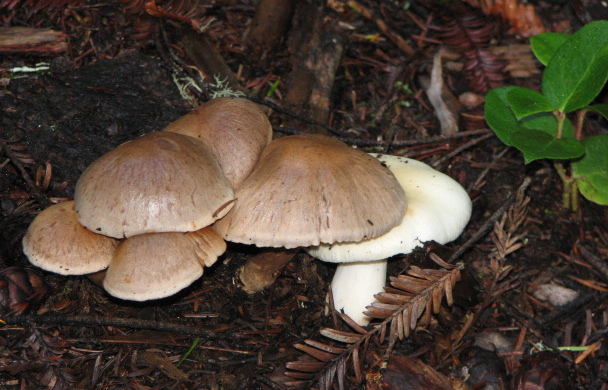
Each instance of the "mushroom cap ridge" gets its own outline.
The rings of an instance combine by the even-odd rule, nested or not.
[[[168,132],[153,132],[123,144],[99,158],[84,171],[76,184],[75,197],[75,207],[80,223],[94,232],[117,238],[121,238],[150,232],[193,231],[209,225],[227,213],[233,199],[233,189],[210,151],[202,142],[187,136]]]
[[[216,222],[215,228],[226,240],[265,247],[281,247],[290,248],[346,241],[354,241],[383,234],[402,220],[405,210],[403,190],[391,172],[374,158],[363,152],[349,147],[340,141],[322,135],[297,135],[283,137],[273,141],[264,149],[258,163],[251,174],[235,192],[236,199],[234,208],[222,219]]]

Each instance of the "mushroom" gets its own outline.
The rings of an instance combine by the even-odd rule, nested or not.
[[[24,252],[32,264],[48,271],[64,275],[74,275],[91,273],[99,271],[108,267],[115,249],[118,244],[118,240],[91,232],[78,223],[74,207],[74,201],[68,201],[53,205],[39,213],[29,226],[22,242]]]
[[[254,170],[235,192],[236,200],[234,206],[226,216],[215,223],[215,230],[229,241],[266,247],[292,248],[346,241],[356,241],[377,236],[385,233],[402,220],[405,211],[404,192],[392,173],[374,158],[339,141],[322,135],[297,135],[283,137],[273,141],[264,149]]]
[[[163,298],[174,294],[188,286],[202,275],[204,267],[213,265],[218,257],[226,251],[226,242],[209,227],[192,232],[184,233],[157,233],[137,235],[124,240],[118,247],[110,264],[103,282],[103,286],[111,295],[123,299],[138,301]]]
[[[322,135],[299,135],[283,137],[273,141],[265,148],[255,169],[236,191],[237,200],[233,209],[213,226],[226,240],[265,247],[280,247],[288,249],[251,257],[240,271],[239,276],[245,290],[250,293],[261,291],[273,283],[281,268],[296,254],[289,249],[324,243],[360,240],[382,234],[401,221],[405,208],[403,191],[393,175],[375,159],[363,152],[351,148],[339,141]]]
[[[336,309],[341,309],[360,325],[366,325],[371,319],[363,314],[365,309],[373,300],[373,296],[381,291],[385,284],[387,258],[394,255],[408,253],[425,242],[432,240],[444,244],[455,239],[461,234],[469,220],[472,209],[472,203],[466,191],[455,180],[423,163],[415,160],[397,156],[373,154],[391,170],[405,191],[407,210],[401,223],[382,236],[358,242],[327,244],[306,248],[309,254],[323,261],[339,263],[332,282],[333,301]]]
[[[128,237],[151,232],[194,231],[209,225],[229,211],[233,200],[233,190],[209,148],[200,141],[184,135],[167,132],[154,132],[123,144],[99,158],[86,169],[77,182],[75,192],[75,208],[80,223],[94,232],[116,238]]]
[[[166,127],[164,131],[182,134],[201,140],[210,148],[223,170],[226,177],[235,188],[249,175],[257,162],[262,150],[272,140],[272,128],[267,116],[256,103],[244,98],[216,98],[205,103],[190,113],[180,118]]]
[[[167,132],[154,132],[123,144],[101,157],[88,167],[77,182],[74,201],[51,207],[40,214],[31,225],[23,241],[25,253],[32,263],[48,270],[63,274],[90,274],[108,268],[108,279],[104,284],[109,293],[125,299],[142,300],[159,298],[170,295],[185,287],[203,274],[203,265],[211,265],[225,249],[225,242],[207,226],[227,213],[232,205],[234,192],[210,149],[200,141],[189,136]],[[116,238],[130,237],[117,248],[119,242]]]

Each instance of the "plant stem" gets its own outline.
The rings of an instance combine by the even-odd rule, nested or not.
[[[570,180],[571,204],[571,210],[574,212],[578,212],[579,206],[579,192],[576,180],[572,179]]]
[[[587,111],[586,109],[582,109],[577,112],[577,119],[575,127],[575,138],[580,141],[582,138],[582,132],[584,120],[586,115]]]
[[[559,110],[555,110],[554,113],[555,118],[556,116],[557,122],[557,126],[556,139],[561,139],[563,134],[563,129],[565,121],[566,116],[564,112]]]
[[[575,180],[567,173],[564,162],[554,161],[554,165],[563,183],[563,207],[572,211],[576,211],[578,208],[578,194]]]

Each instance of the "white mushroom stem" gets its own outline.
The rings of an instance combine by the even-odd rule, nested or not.
[[[331,285],[332,289],[334,307],[339,311],[343,311],[356,322],[361,325],[367,325],[371,318],[363,314],[367,307],[373,303],[373,296],[378,293],[382,292],[385,284],[387,269],[387,261],[386,259],[376,261],[343,263],[339,264],[337,268]]]

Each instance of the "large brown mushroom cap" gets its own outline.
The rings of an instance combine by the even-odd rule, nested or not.
[[[166,132],[154,132],[121,145],[98,159],[86,169],[77,182],[75,193],[75,207],[80,223],[94,232],[117,238],[121,238],[150,232],[193,231],[209,225],[222,216],[230,209],[234,191],[210,151],[201,141],[183,135]]]
[[[237,187],[249,174],[258,160],[260,154],[263,149],[272,139],[272,128],[267,117],[257,104],[244,98],[218,98],[207,102],[195,110],[167,126],[164,130],[200,139],[211,148],[226,176],[233,186]]]
[[[104,287],[111,295],[123,299],[138,301],[163,298],[174,294],[191,284],[203,274],[203,266],[211,266],[226,249],[226,244],[222,238],[208,227],[194,232],[184,233],[157,233],[145,234],[131,237],[122,242],[116,250],[103,282]]]
[[[215,224],[215,229],[229,241],[261,246],[290,248],[346,241],[356,241],[381,235],[400,222],[405,212],[405,204],[403,190],[391,172],[375,159],[363,152],[349,147],[337,140],[322,135],[298,135],[280,138],[272,142],[265,148],[255,169],[237,190],[235,205],[229,213]]]
[[[78,223],[74,209],[74,201],[69,201],[53,205],[41,212],[30,225],[23,239],[23,250],[31,263],[45,270],[64,275],[76,275],[96,272],[107,268],[110,263],[118,241],[109,237],[98,235],[86,229]]]

